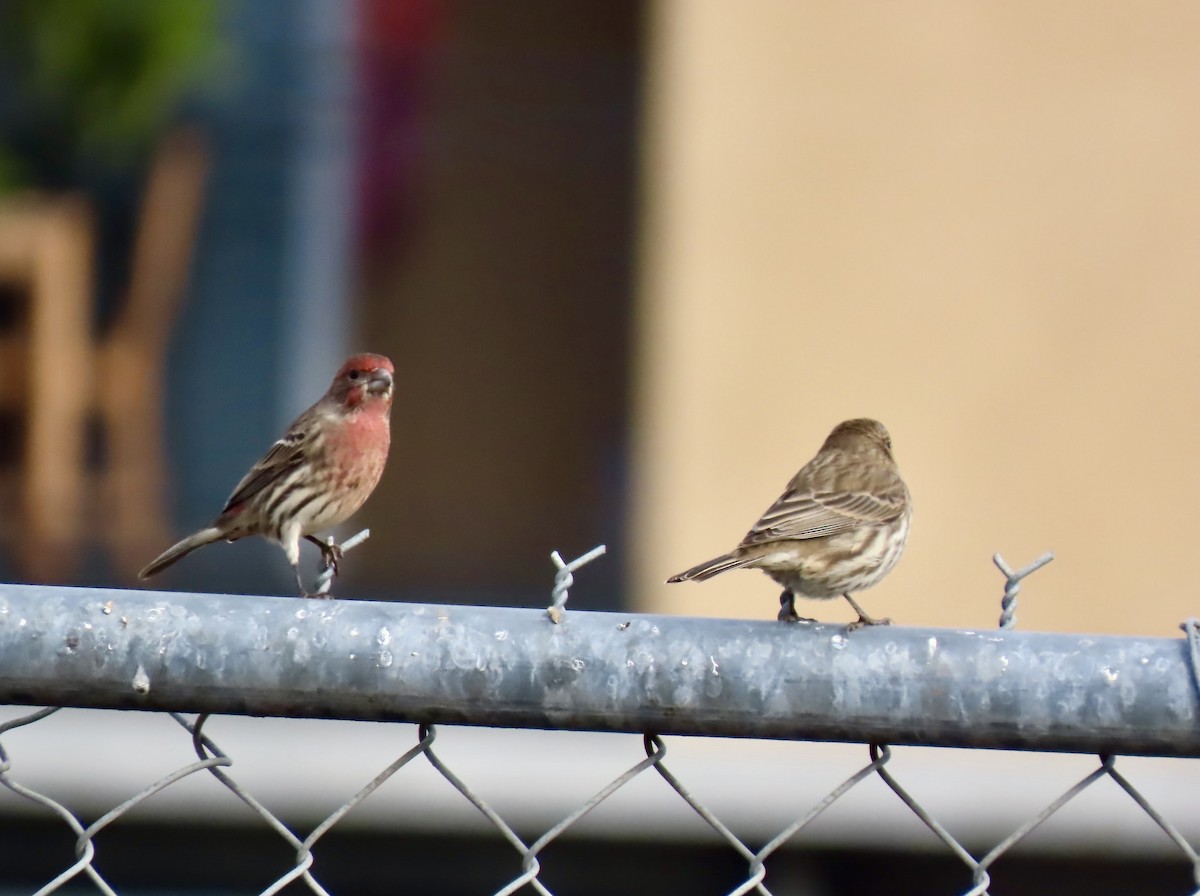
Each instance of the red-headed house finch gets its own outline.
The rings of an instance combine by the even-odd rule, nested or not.
[[[667,582],[701,581],[736,567],[761,569],[784,588],[778,619],[798,622],[793,600],[797,596],[821,600],[843,595],[860,617],[849,629],[891,621],[869,617],[850,595],[877,584],[897,563],[905,547],[911,516],[911,499],[893,458],[891,439],[883,424],[871,419],[853,419],[835,426],[814,458],[793,477],[783,494],[761,517],[734,550],[669,578]]]
[[[314,533],[336,526],[354,514],[376,487],[385,466],[390,442],[389,416],[392,403],[394,366],[386,356],[362,353],[345,360],[324,396],[300,415],[260,461],[239,482],[215,521],[169,548],[140,572],[141,579],[151,577],[197,548],[221,540],[231,541],[258,534],[282,545],[303,595],[309,597],[299,573],[299,539],[304,538],[319,546],[326,563],[336,567],[341,551],[315,538]]]

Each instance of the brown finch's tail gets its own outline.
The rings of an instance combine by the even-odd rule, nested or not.
[[[728,570],[743,567],[753,559],[748,557],[738,557],[732,554],[726,554],[697,565],[685,571],[667,579],[667,583],[673,583],[692,580],[703,581]]]
[[[162,553],[139,573],[139,578],[146,579],[160,572],[186,555],[200,547],[223,539],[226,535],[225,531],[217,527],[213,526],[198,531],[188,536]]]

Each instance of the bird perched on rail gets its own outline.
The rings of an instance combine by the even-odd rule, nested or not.
[[[313,537],[316,533],[339,524],[356,512],[376,487],[385,466],[390,442],[390,413],[393,397],[394,366],[386,356],[360,353],[343,362],[326,393],[294,421],[287,431],[238,483],[215,522],[174,544],[140,572],[140,578],[149,578],[200,547],[221,540],[231,541],[258,534],[282,545],[302,596],[310,596],[299,573],[299,542],[302,537],[320,547],[324,562],[336,572],[342,550]]]
[[[851,631],[865,625],[888,624],[891,620],[871,618],[850,595],[877,584],[897,564],[905,546],[911,518],[911,497],[893,458],[891,438],[882,423],[869,419],[853,419],[839,424],[831,432],[816,455],[792,478],[782,496],[763,514],[734,550],[668,578],[669,583],[692,580],[701,581],[731,569],[746,568],[761,569],[784,588],[778,619],[790,622],[800,621],[794,602],[796,596],[823,600],[842,595],[859,615],[849,627]]]

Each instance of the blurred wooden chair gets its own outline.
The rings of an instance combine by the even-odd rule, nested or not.
[[[92,315],[93,253],[91,213],[87,202],[79,196],[26,196],[0,204],[0,280],[6,296],[5,326],[0,335],[0,407],[9,435],[0,482],[4,542],[14,567],[31,580],[61,579],[71,574],[77,564],[84,528],[86,419],[92,383],[91,319]]]
[[[159,145],[149,171],[140,209],[126,294],[111,328],[97,340],[92,330],[92,230],[86,203],[78,198],[34,197],[0,206],[0,283],[14,284],[27,298],[26,313],[13,314],[9,333],[0,336],[0,408],[19,420],[23,446],[15,465],[20,495],[4,542],[14,546],[12,560],[23,577],[36,581],[69,581],[85,545],[98,544],[106,548],[119,575],[129,580],[170,534],[163,441],[163,389],[168,341],[186,281],[201,210],[209,156],[201,134],[187,127],[170,132]],[[89,471],[86,447],[89,421],[96,421],[103,439],[98,468]],[[12,462],[0,480],[13,478]]]
[[[94,401],[103,436],[103,459],[98,474],[98,518],[94,522],[94,532],[107,547],[118,575],[132,582],[138,570],[171,539],[174,528],[169,520],[163,420],[166,352],[186,284],[202,208],[209,161],[206,144],[197,130],[183,127],[168,134],[161,143],[148,175],[132,256],[128,289],[113,325],[96,350],[96,389]]]

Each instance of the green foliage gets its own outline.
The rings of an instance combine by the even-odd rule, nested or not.
[[[151,141],[187,91],[200,85],[220,61],[219,0],[0,0],[0,75],[7,76],[15,97],[8,105],[42,130],[53,129],[55,142],[69,155],[88,155],[113,165],[127,161]],[[0,153],[0,184],[22,176],[21,163]]]
[[[23,163],[19,155],[8,150],[0,143],[0,196],[27,183],[30,179],[27,166]]]

